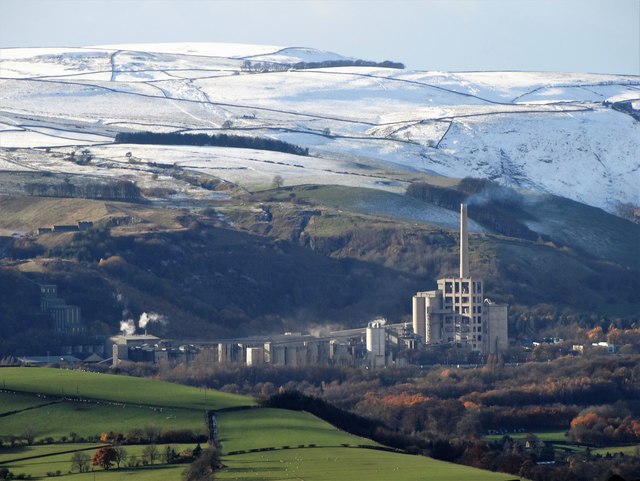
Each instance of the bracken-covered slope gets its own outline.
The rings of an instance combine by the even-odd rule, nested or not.
[[[144,44],[81,48],[5,49],[0,52],[0,170],[39,169],[131,178],[149,183],[147,161],[156,159],[218,177],[253,191],[268,188],[274,175],[281,175],[287,185],[312,183],[368,187],[401,193],[406,186],[407,174],[422,172],[457,178],[468,176],[488,178],[504,185],[558,195],[615,213],[623,206],[638,207],[640,132],[637,109],[640,103],[640,76],[563,73],[507,72],[423,72],[359,65],[357,60],[311,49],[229,44]],[[134,130],[227,133],[275,138],[309,148],[311,158],[224,149],[110,145],[116,133]],[[78,167],[53,156],[32,160],[25,152],[9,153],[7,147],[58,147],[73,145],[98,145],[91,150],[104,161]],[[143,162],[134,169],[128,164],[127,151]]]

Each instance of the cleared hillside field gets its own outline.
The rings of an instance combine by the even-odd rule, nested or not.
[[[253,453],[231,456],[222,459],[228,467],[216,474],[216,479],[228,481],[246,481],[250,480],[269,481],[291,480],[322,481],[348,480],[353,481],[496,481],[518,479],[512,475],[495,473],[418,456],[407,455],[359,448],[306,448]]]
[[[60,439],[73,433],[82,438],[113,430],[127,433],[130,429],[154,426],[160,430],[186,428],[205,433],[204,409],[241,408],[218,413],[218,425],[225,468],[215,475],[217,480],[271,480],[302,479],[309,481],[348,479],[355,481],[397,480],[402,481],[435,481],[460,480],[497,481],[515,478],[507,475],[488,472],[418,456],[413,456],[359,447],[366,446],[377,447],[378,443],[343,432],[309,413],[268,408],[248,408],[255,403],[249,398],[208,390],[205,402],[204,393],[199,389],[139,378],[43,368],[2,368],[0,372],[0,380],[7,389],[21,390],[19,394],[1,393],[0,401],[7,399],[8,414],[0,417],[0,438],[7,440],[9,435],[21,436],[26,427],[35,432],[36,442],[47,437],[55,438],[53,444],[29,446],[21,445],[0,447],[0,467],[8,468],[14,474],[42,478],[59,471],[61,480],[89,481],[97,477],[104,481],[128,479],[139,481],[179,481],[186,465],[165,465],[158,461],[152,466],[123,467],[86,473],[70,473],[72,452],[82,450],[92,457],[99,444],[61,443]],[[139,461],[144,445],[125,445],[130,458]],[[60,399],[63,391],[69,395],[91,400],[80,402]],[[192,449],[196,445],[174,444],[179,450]],[[158,444],[158,451],[162,454],[164,446]]]
[[[29,409],[49,403],[51,400],[38,397],[34,395],[26,394],[19,394],[11,392],[0,392],[0,415],[19,410]]]
[[[10,447],[4,446],[0,452],[0,463],[4,463],[13,462],[18,459],[31,458],[60,454],[78,451],[83,451],[87,449],[97,449],[98,445],[94,443],[68,443],[66,444],[54,444]]]
[[[78,398],[163,407],[173,407],[202,410],[255,405],[254,401],[249,397],[208,390],[206,392],[201,389],[159,381],[123,376],[57,369],[39,368],[15,368],[0,368],[0,381],[6,389],[25,392],[41,393],[53,396],[67,396]]]
[[[118,469],[114,466],[111,470],[105,471],[100,469],[96,472],[80,473],[70,473],[71,467],[71,460],[74,450],[80,450],[85,452],[91,457],[100,446],[87,444],[76,444],[72,445],[36,446],[24,450],[25,457],[34,457],[20,461],[3,461],[9,456],[4,456],[1,467],[5,467],[15,474],[29,474],[34,478],[39,477],[43,478],[47,477],[47,473],[53,473],[60,471],[61,475],[55,479],[90,480],[97,479],[110,480],[126,479],[148,481],[179,480],[186,465],[165,465],[158,462],[153,465],[130,468],[125,467],[127,463],[123,463],[122,467]],[[128,456],[127,461],[139,459],[142,455],[144,445],[125,446]],[[181,450],[188,446],[178,445],[171,445]],[[157,448],[160,454],[164,449],[163,445],[158,445]],[[14,453],[11,459],[19,457]],[[195,446],[189,445],[190,449]],[[51,455],[56,452],[61,453]]]
[[[303,444],[314,444],[318,446],[338,446],[342,444],[358,445],[379,445],[368,439],[358,437],[339,430],[318,418],[306,412],[292,411],[268,408],[222,413],[218,416],[218,422],[224,454],[232,451],[274,447],[279,448],[284,446],[293,447]]]
[[[175,429],[189,429],[198,433],[206,433],[203,414],[200,410],[168,408],[155,408],[127,405],[116,406],[102,403],[62,402],[20,412],[0,419],[0,434],[13,434],[18,435],[28,427],[34,430],[36,441],[49,437],[57,440],[73,431],[81,438],[91,438],[105,432],[119,432],[126,435],[133,427],[143,428],[147,426],[153,426],[161,431]]]
[[[325,447],[317,448],[294,449],[236,455],[223,457],[224,468],[215,474],[217,480],[254,481],[274,481],[290,479],[312,481],[323,481],[348,479],[354,481],[387,481],[391,479],[401,481],[498,481],[514,479],[513,475],[494,473],[426,458],[358,448]],[[96,478],[107,481],[126,479],[146,481],[179,481],[185,466],[157,464],[145,467],[112,469],[108,471],[99,470],[95,473],[69,473],[72,453],[66,452],[62,454],[2,464],[13,472],[30,474],[34,477],[46,477],[46,473],[60,471],[61,475],[55,479],[88,481]],[[39,446],[29,449],[29,455],[48,454],[52,451],[52,446]],[[144,446],[125,446],[130,457],[141,455]],[[81,449],[91,445],[69,445],[71,449]],[[161,453],[165,446],[159,445],[158,449]],[[88,450],[88,454],[92,455],[94,450]],[[181,449],[187,446],[177,445]]]

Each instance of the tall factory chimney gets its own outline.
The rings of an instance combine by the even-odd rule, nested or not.
[[[467,221],[467,207],[465,204],[461,204],[460,221],[460,278],[467,278],[469,275],[468,246]]]

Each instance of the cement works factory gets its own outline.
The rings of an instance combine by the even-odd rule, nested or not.
[[[213,362],[228,364],[236,363],[251,366],[268,365],[298,367],[316,365],[336,365],[374,368],[405,365],[407,360],[406,352],[443,346],[456,346],[484,355],[501,353],[508,348],[507,306],[496,304],[484,297],[483,280],[471,277],[469,270],[467,220],[467,207],[463,203],[460,214],[460,261],[459,276],[438,279],[437,290],[418,292],[413,296],[413,323],[391,324],[381,318],[368,323],[367,327],[329,332],[317,335],[290,332],[280,335],[193,342],[163,340],[153,335],[135,333],[135,324],[124,325],[122,334],[110,338],[101,346],[71,346],[61,360],[68,362],[109,362],[115,367],[124,361],[157,363],[162,361],[189,362],[199,353],[206,349],[210,352]],[[55,286],[41,285],[42,309],[55,317],[57,333],[81,333],[79,308],[67,305],[57,297]],[[144,312],[139,327],[145,328],[148,316]],[[32,358],[32,364],[45,360]]]

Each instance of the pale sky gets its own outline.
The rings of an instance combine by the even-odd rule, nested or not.
[[[0,47],[34,46],[82,46],[115,43],[182,42],[228,42],[310,47],[369,60],[392,60],[405,63],[408,68],[420,70],[528,70],[594,72],[640,75],[640,0],[0,0]]]

